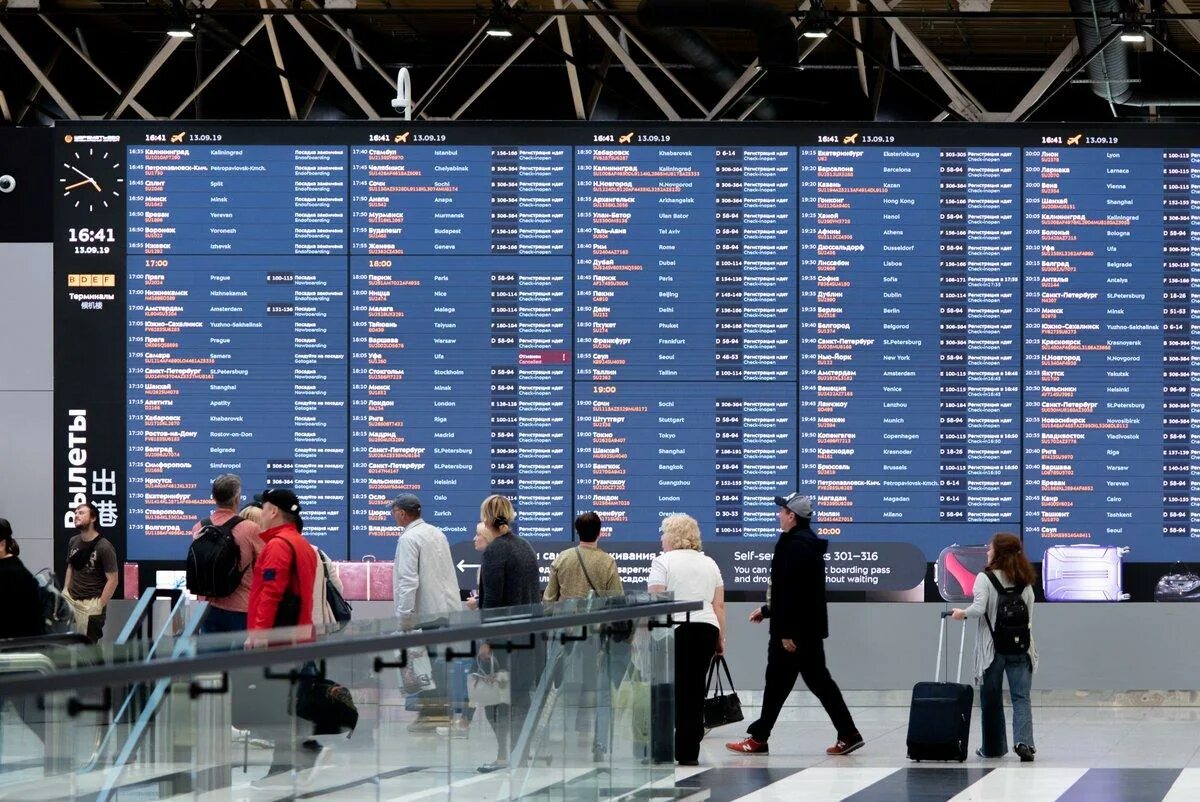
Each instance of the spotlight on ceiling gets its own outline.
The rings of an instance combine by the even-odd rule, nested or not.
[[[1124,28],[1120,36],[1121,41],[1127,43],[1144,43],[1147,39],[1145,32],[1141,27],[1132,25]]]

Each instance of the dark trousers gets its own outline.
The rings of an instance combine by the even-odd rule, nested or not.
[[[837,685],[827,669],[823,641],[819,639],[798,641],[796,652],[788,652],[782,647],[781,639],[771,636],[769,647],[763,703],[759,719],[749,726],[748,733],[757,741],[764,742],[768,740],[782,708],[798,677],[802,678],[809,690],[818,698],[835,727],[839,740],[852,740],[858,737],[859,733]]]
[[[697,760],[704,733],[704,702],[706,695],[707,674],[718,644],[719,629],[711,624],[695,622],[680,624],[674,631],[675,727],[674,748],[676,761],[688,762]]]
[[[201,634],[208,634],[225,633],[247,631],[247,612],[236,612],[210,606],[200,627]]]

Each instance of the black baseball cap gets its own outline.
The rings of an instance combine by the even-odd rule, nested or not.
[[[256,501],[271,503],[283,511],[298,515],[301,510],[299,498],[290,488],[273,488],[265,491],[255,497]]]

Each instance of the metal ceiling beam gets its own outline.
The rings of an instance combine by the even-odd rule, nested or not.
[[[43,88],[41,84],[36,82],[30,89],[16,117],[16,124],[19,125],[23,123],[30,110],[35,107],[38,96]],[[49,79],[62,53],[62,48],[60,44],[55,50],[46,64],[42,69],[47,78]]]
[[[536,40],[534,36],[528,36],[510,55],[464,102],[449,118],[456,121]],[[538,35],[544,33],[551,25],[555,24],[555,18],[547,18],[536,31]],[[568,63],[571,68],[575,65]]]
[[[293,16],[284,17],[295,32],[317,57],[369,119],[374,120],[381,119],[379,115],[354,83],[336,63],[327,51],[321,46],[297,17]],[[271,0],[272,4],[277,8],[285,6],[284,0]]]
[[[1189,34],[1198,42],[1200,42],[1200,22],[1192,17],[1192,12],[1185,0],[1165,0],[1164,8],[1175,14],[1182,15],[1189,15],[1189,18],[1179,20],[1180,23]]]
[[[478,28],[466,44],[437,77],[423,95],[413,104],[412,115],[427,118],[426,110],[429,106],[482,45],[487,37],[487,32],[490,22],[486,22]],[[518,0],[506,0],[507,7],[511,8],[517,4]]]
[[[987,113],[986,108],[958,80],[919,38],[899,19],[893,16],[885,17],[887,23],[922,65],[951,101],[951,107],[964,118],[973,121],[980,121]],[[877,12],[891,12],[886,0],[868,0]]]
[[[122,96],[116,107],[108,115],[108,119],[115,119],[119,117],[171,56],[185,40],[167,36],[158,52],[154,55],[138,77]],[[201,0],[199,6],[205,10],[210,10],[218,0]]]
[[[5,94],[3,90],[0,90],[0,116],[7,122],[12,122],[12,114]]]
[[[383,79],[390,89],[394,89],[396,78],[395,74],[390,74],[361,46],[348,29],[341,26],[330,16],[326,14],[322,18],[325,24],[340,35],[350,47],[352,53],[355,57],[364,61]],[[309,0],[310,4],[316,5],[315,0]]]
[[[298,113],[289,80],[285,73],[285,66],[273,20],[269,15],[262,18],[266,23],[267,34],[274,62],[277,70],[283,96],[290,120],[298,120]],[[259,0],[259,7],[265,10],[269,8],[267,0]]]
[[[440,94],[467,62],[482,45],[487,36],[486,32],[488,26],[486,23],[475,32],[467,43],[434,81],[418,101],[414,104],[412,112],[414,116],[427,117],[426,111],[428,107]]]
[[[1072,39],[1071,41],[1022,99],[1006,117],[1006,121],[1013,122],[1020,120],[1026,112],[1036,104],[1079,54],[1080,50],[1078,39]]]
[[[589,93],[586,109],[586,119],[591,120],[599,103],[600,95],[604,87],[604,83],[612,63],[613,57],[612,53],[606,49],[603,56],[601,63],[596,73],[596,78]]]
[[[586,20],[598,37],[620,62],[651,99],[668,120],[679,121],[682,117],[660,91],[601,21],[592,16],[586,16]],[[584,0],[571,0],[574,8],[587,10]]]
[[[761,69],[759,59],[755,58],[718,104],[725,106],[722,114],[742,99],[759,80],[750,80]],[[804,51],[800,53],[797,59],[797,65],[801,64],[827,39],[821,38],[811,40]],[[811,4],[808,0],[804,0],[797,7],[798,13],[808,12]],[[834,28],[844,22],[845,16],[840,16],[832,21]],[[887,8],[894,8],[901,4],[904,0],[891,0]],[[801,22],[793,17],[792,23],[795,29],[799,30]],[[741,86],[741,92],[730,98],[730,94],[734,88]],[[859,59],[863,60],[863,54],[861,46],[855,48]],[[720,115],[712,116],[706,115],[706,120],[719,119]],[[762,103],[760,99],[753,104],[753,108],[757,108]],[[738,120],[745,120],[748,114],[738,116]]]
[[[637,46],[677,89],[689,99],[702,115],[708,115],[708,110],[686,87],[674,74],[637,36],[618,16],[611,16],[610,20],[619,31],[624,34],[627,40]],[[600,0],[592,0],[593,7],[600,10],[611,10]],[[566,18],[562,17],[562,24],[566,25]]]
[[[327,67],[323,67],[315,83],[314,91],[310,92],[303,109],[301,113],[301,119],[305,120],[309,119],[319,97],[328,79],[329,71]],[[331,54],[336,57],[340,46],[340,42],[336,44]]]
[[[869,97],[870,93],[865,58],[861,49],[856,49],[855,53],[860,85],[864,95]],[[855,41],[862,45],[863,41],[861,26],[861,21],[857,16],[851,19],[852,29],[852,34]],[[859,4],[858,0],[850,0],[850,11],[855,12],[859,10]]]
[[[210,84],[232,61],[253,38],[268,25],[268,20],[264,17],[257,24],[241,41],[240,46],[232,49],[225,57],[194,89],[172,113],[168,119],[175,120]]]
[[[0,23],[0,40],[3,40],[31,74],[42,88],[50,95],[70,120],[75,120],[81,119],[79,115],[42,69],[33,60],[1,20]]]
[[[79,58],[113,91],[119,95],[121,91],[119,85],[109,78],[105,72],[98,66],[82,46],[82,41],[78,44],[44,14],[40,14],[40,18],[66,45]],[[141,103],[131,99],[130,106],[140,116],[146,120],[156,119]]]
[[[725,113],[737,103],[764,77],[766,70],[757,66],[753,66],[745,71],[729,88],[724,95],[705,116],[706,120],[720,119]]]
[[[576,119],[581,120],[585,119],[583,101],[577,68],[574,62],[574,53],[567,20],[564,16],[558,16],[557,21],[562,50],[569,57],[564,61]],[[563,0],[555,0],[555,7],[559,9],[563,8]]]

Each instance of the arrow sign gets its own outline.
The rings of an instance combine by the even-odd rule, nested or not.
[[[464,562],[466,561],[461,558],[457,565],[457,568],[460,573],[464,573],[466,568],[478,568],[481,566],[478,564],[468,564]]]

